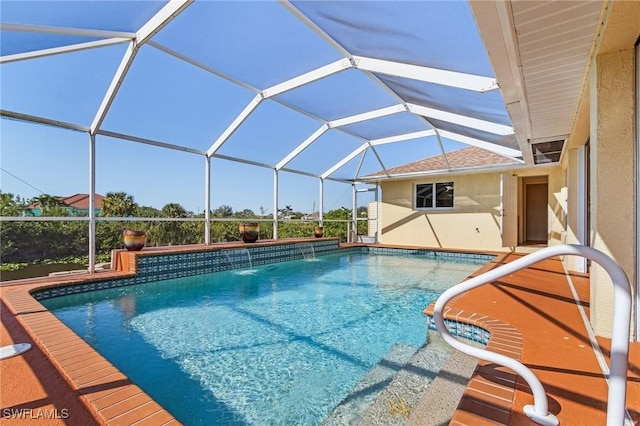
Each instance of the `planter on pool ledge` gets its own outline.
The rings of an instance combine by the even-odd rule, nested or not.
[[[123,239],[124,247],[129,251],[139,251],[145,246],[146,242],[146,232],[138,230],[125,230],[123,233]]]
[[[248,243],[253,243],[257,241],[259,236],[259,224],[254,222],[250,223],[243,223],[245,222],[239,224],[239,231],[243,242]]]
[[[323,235],[323,226],[319,226],[319,225],[314,227],[313,233],[316,238],[321,238]]]

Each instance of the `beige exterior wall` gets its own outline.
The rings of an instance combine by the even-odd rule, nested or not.
[[[381,242],[391,244],[486,250],[502,250],[500,230],[500,174],[486,174],[460,175],[430,179],[392,181],[382,182],[382,211]],[[413,210],[414,185],[419,183],[440,182],[454,180],[454,203],[455,209],[451,211],[426,210]]]
[[[631,45],[627,50],[601,55],[591,67],[591,174],[592,178],[591,193],[591,242],[593,247],[610,255],[620,264],[634,283],[634,258],[635,244],[634,221],[635,200],[634,193],[634,72],[634,53]],[[613,308],[613,287],[607,273],[595,263],[591,269],[591,304],[596,309],[591,309],[591,320],[597,335],[611,336]]]
[[[509,247],[503,247],[501,229],[501,198],[500,193],[501,173],[485,173],[466,175],[448,175],[421,179],[382,182],[381,229],[381,243],[448,248],[501,251],[508,251]],[[512,171],[507,173],[518,177],[520,182],[518,193],[522,194],[522,178],[540,177],[548,183],[547,223],[548,233],[548,245],[562,244],[566,237],[565,226],[567,215],[567,190],[565,174],[559,167]],[[450,181],[454,181],[454,210],[417,210],[413,208],[415,184]],[[523,198],[518,196],[518,228],[513,232],[518,232],[518,242],[522,240]]]
[[[583,242],[611,256],[626,272],[635,295],[637,288],[635,269],[636,232],[635,225],[635,186],[637,182],[635,175],[635,129],[634,125],[635,103],[635,68],[634,45],[640,33],[640,2],[615,1],[605,11],[605,24],[598,37],[574,125],[568,140],[570,149],[565,152],[562,166],[567,178],[567,243],[580,243],[579,236],[586,227],[586,194],[580,190],[586,188],[585,177],[578,173],[580,161],[578,150],[590,139],[590,223]],[[590,270],[591,292],[590,308],[591,323],[597,335],[611,337],[613,308],[613,287],[608,275],[599,265],[592,263]],[[574,257],[565,257],[565,265],[570,270],[580,270],[580,260]],[[636,332],[632,322],[632,335]]]
[[[585,177],[579,173],[580,162],[579,149],[575,148],[567,151],[564,157],[563,164],[563,170],[566,175],[567,201],[567,225],[565,242],[568,244],[583,244],[587,242],[585,212],[586,204],[585,194],[580,193],[586,189]],[[586,265],[584,261],[575,256],[568,256],[563,260],[568,270],[573,271],[586,272]]]
[[[566,243],[567,200],[568,196],[567,192],[566,173],[559,168],[555,168],[548,174],[548,188],[549,192],[548,207],[548,226],[549,234],[548,245],[556,245]]]

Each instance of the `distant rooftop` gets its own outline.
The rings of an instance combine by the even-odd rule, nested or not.
[[[89,194],[76,194],[71,196],[65,197],[59,197],[60,200],[65,206],[80,209],[89,209]],[[96,193],[95,196],[95,204],[96,208],[101,209],[104,196]]]

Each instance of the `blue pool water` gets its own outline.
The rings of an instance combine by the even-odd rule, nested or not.
[[[446,289],[462,280],[479,267],[480,261],[435,260],[419,256],[396,256],[350,254],[325,256],[314,262],[296,261],[257,267],[252,272],[233,271],[191,277],[50,299],[42,302],[59,318],[94,347],[184,424],[287,424],[318,425],[375,364],[397,343],[420,347],[426,340],[426,322],[422,310]]]

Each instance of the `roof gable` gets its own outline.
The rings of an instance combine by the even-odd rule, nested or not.
[[[413,162],[387,169],[388,174],[392,175],[439,171],[443,172],[474,167],[490,166],[502,164],[506,165],[511,164],[520,164],[518,161],[475,146],[465,148],[450,152],[446,154],[446,159],[448,163],[448,168],[443,155],[437,155]],[[384,173],[382,171],[366,176],[371,177],[384,176]]]
[[[60,197],[60,202],[64,204],[65,206],[80,209],[89,209],[89,194],[76,194],[66,197]],[[96,193],[95,196],[95,208],[101,209],[104,196]]]

